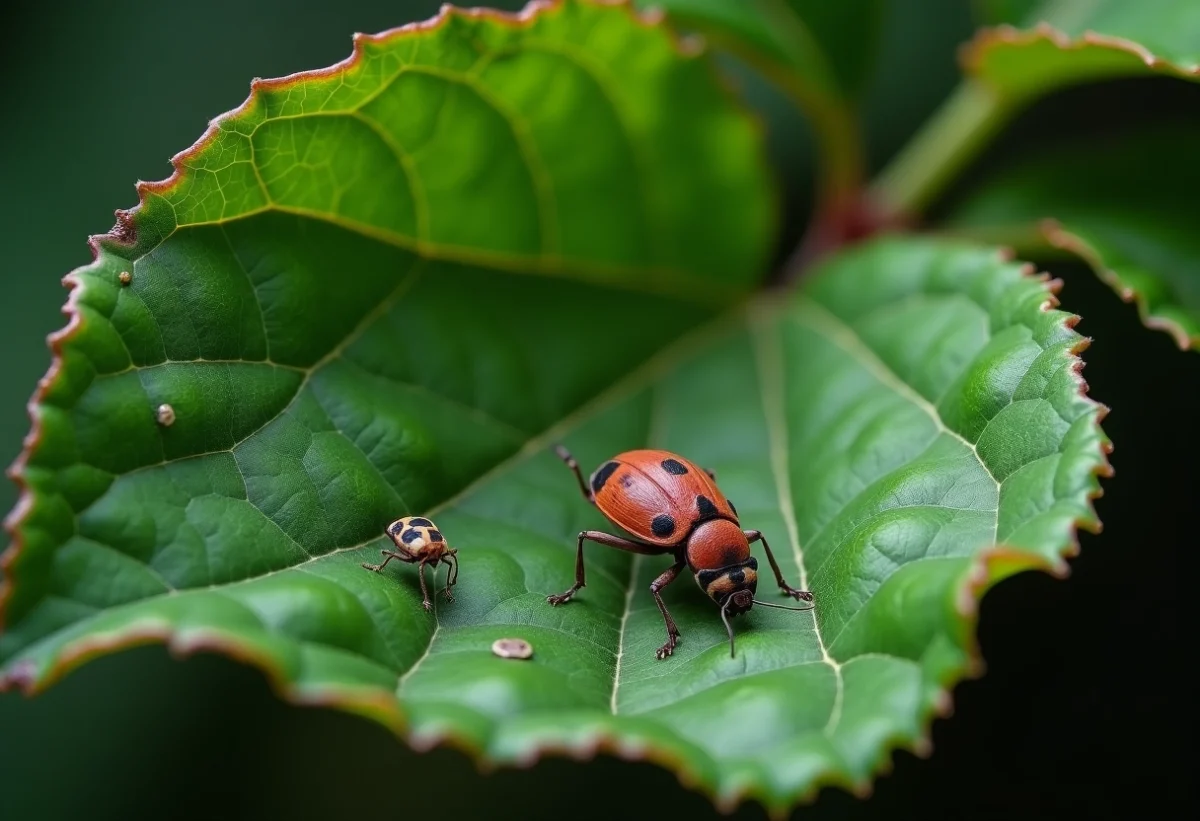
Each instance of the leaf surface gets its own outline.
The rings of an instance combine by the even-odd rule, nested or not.
[[[354,58],[333,70],[259,84],[244,108],[219,120],[166,183],[142,186],[142,204],[96,244],[97,261],[71,275],[70,325],[52,341],[57,360],[33,402],[34,429],[16,474],[26,490],[10,522],[0,668],[4,683],[36,693],[92,657],[143,641],[166,641],[175,651],[217,650],[262,667],[285,698],[340,707],[380,721],[421,748],[450,738],[490,762],[524,764],[551,750],[587,756],[599,748],[665,763],[726,805],[752,794],[778,810],[826,782],[865,790],[894,745],[923,748],[929,715],[948,706],[947,687],[972,669],[975,602],[989,583],[1028,567],[1062,571],[1078,525],[1098,526],[1090,505],[1108,446],[1078,374],[1081,340],[1043,282],[986,247],[895,237],[832,258],[798,295],[746,300],[770,247],[770,198],[756,133],[721,93],[707,63],[621,9],[568,2],[516,18],[447,11],[438,22],[358,41]],[[544,599],[572,582],[576,532],[607,526],[548,447],[562,440],[589,470],[618,451],[649,444],[677,450],[715,471],[745,523],[765,533],[788,581],[816,591],[817,611],[756,610],[737,620],[738,656],[732,659],[716,609],[685,575],[664,591],[684,638],[672,659],[654,659],[665,629],[646,587],[670,562],[589,546],[587,585],[572,603],[554,609]],[[387,522],[406,514],[434,516],[462,561],[456,600],[424,613],[413,566],[372,573]],[[535,647],[530,661],[498,659],[489,648],[500,637],[523,637]],[[767,576],[759,598],[778,596]]]
[[[1169,332],[1182,349],[1200,343],[1200,242],[1195,235],[1195,192],[1200,189],[1200,173],[1187,156],[1200,141],[1200,126],[1177,125],[1097,140],[1085,145],[1060,146],[997,174],[971,195],[950,219],[950,226],[972,232],[1042,237],[1052,245],[1080,255],[1126,300],[1135,301],[1145,324]]]

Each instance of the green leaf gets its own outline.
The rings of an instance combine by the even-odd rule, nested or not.
[[[1081,340],[1045,283],[987,248],[936,240],[886,238],[832,259],[795,295],[748,300],[770,244],[770,199],[756,134],[715,84],[709,64],[618,8],[567,2],[519,18],[448,11],[435,23],[357,41],[355,57],[332,70],[259,84],[243,109],[220,119],[167,183],[141,186],[143,203],[96,245],[97,261],[71,274],[70,325],[53,339],[56,361],[32,403],[34,429],[15,474],[25,490],[9,525],[0,682],[37,693],[93,657],[141,642],[164,641],[178,654],[213,649],[261,667],[286,699],[362,713],[422,748],[452,740],[489,763],[522,764],[552,751],[587,756],[600,748],[664,763],[727,806],[751,794],[778,810],[829,782],[864,791],[895,745],[924,750],[929,717],[948,706],[947,687],[974,669],[976,600],[992,582],[1028,567],[1063,573],[1079,526],[1098,527],[1091,505],[1108,446],[1078,374]],[[651,443],[682,452],[715,470],[749,526],[764,530],[789,582],[815,590],[819,609],[803,613],[757,609],[740,620],[733,660],[715,606],[684,578],[664,591],[684,638],[672,659],[655,660],[664,626],[646,587],[668,562],[589,546],[587,587],[563,608],[544,600],[572,582],[577,531],[607,526],[548,447],[562,440],[589,469],[618,451]],[[456,601],[423,611],[414,567],[371,573],[388,521],[405,514],[433,515],[462,560]],[[489,648],[499,637],[523,637],[535,647],[530,661],[497,659]]]
[[[1035,99],[1070,86],[1124,77],[1167,76],[1200,82],[1200,4],[1192,0],[1151,0],[1139,4],[1122,0],[1055,0],[1039,5],[1026,15],[1023,29],[1007,25],[981,30],[960,56],[967,79],[872,186],[872,197],[885,213],[899,215],[923,211],[967,163],[1018,113]],[[999,14],[1017,14],[1023,3],[1013,9]]]
[[[967,72],[980,78],[1007,97],[1030,98],[1070,85],[1115,77],[1160,74],[1200,80],[1200,5],[1190,0],[1155,0],[1135,4],[1122,0],[1096,0],[1084,4],[1075,0],[1052,0],[1026,14],[1023,21],[1024,31],[1008,25],[982,31],[963,53]]]
[[[957,210],[949,226],[979,235],[1040,238],[1051,245],[1081,255],[1125,300],[1135,300],[1145,324],[1169,332],[1183,350],[1200,343],[1200,243],[1194,231],[1195,192],[1200,189],[1200,174],[1195,164],[1185,160],[1200,141],[1200,127],[1193,123],[1059,147],[1002,171],[980,186]]]

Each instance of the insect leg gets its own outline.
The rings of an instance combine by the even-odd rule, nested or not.
[[[407,553],[399,553],[386,550],[381,550],[381,554],[387,557],[381,564],[375,565],[364,563],[360,566],[375,572],[381,572],[384,567],[393,559],[397,559],[403,562],[410,563],[414,560],[412,555]]]
[[[708,475],[711,480],[716,481],[715,472],[710,469],[706,468],[701,469]]]
[[[782,575],[781,571],[765,537],[758,530],[745,530],[744,533],[750,543],[761,541],[781,591],[798,600],[813,601],[813,593],[794,588],[787,584]]]
[[[421,560],[418,565],[418,573],[423,600],[422,605],[426,611],[430,611],[433,606],[428,593],[425,576],[425,569],[427,564],[427,560]]]
[[[586,584],[583,554],[583,541],[590,541],[631,552],[647,555],[657,555],[663,552],[661,548],[646,545],[599,531],[581,531],[578,536],[575,584],[568,590],[561,594],[548,596],[547,601],[554,605],[565,603],[573,596],[575,592]]]
[[[454,598],[451,589],[457,581],[458,569],[456,556],[452,553],[447,553],[442,556],[441,561],[447,565],[447,579],[446,586],[443,591],[444,596],[448,602],[453,602]]]
[[[584,498],[590,503],[595,504],[594,495],[584,478],[580,470],[578,463],[573,456],[566,448],[561,445],[555,445],[555,452],[567,465],[575,474]]]
[[[680,633],[675,622],[669,613],[660,595],[660,590],[664,588],[674,580],[682,569],[685,563],[680,561],[662,573],[651,583],[650,588],[659,609],[664,619],[668,635],[667,643],[656,651],[656,657],[661,660],[672,654],[680,638]]]

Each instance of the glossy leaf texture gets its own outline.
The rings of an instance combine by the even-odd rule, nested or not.
[[[965,69],[1008,98],[1029,99],[1069,85],[1118,77],[1157,74],[1200,80],[1200,5],[1190,0],[1155,0],[1136,4],[1121,0],[1095,0],[1089,3],[1072,0],[1047,0],[1007,25],[981,31],[964,52]],[[1014,10],[1024,10],[1025,4],[1015,4]]]
[[[997,173],[964,201],[949,221],[950,227],[971,233],[1039,239],[1083,257],[1125,300],[1136,301],[1144,323],[1170,333],[1182,349],[1194,347],[1200,340],[1200,241],[1195,234],[1195,192],[1200,189],[1198,166],[1186,158],[1200,140],[1200,125],[1178,125],[1094,140],[1085,145],[1059,146]]]
[[[990,249],[932,239],[886,238],[832,259],[796,295],[748,300],[770,245],[770,196],[757,135],[716,83],[709,63],[622,9],[574,2],[535,8],[519,18],[447,11],[437,23],[358,40],[354,58],[330,71],[265,83],[179,162],[172,181],[142,187],[143,203],[96,245],[97,261],[71,275],[70,325],[52,341],[57,359],[34,400],[34,429],[16,473],[26,490],[10,522],[0,666],[4,684],[38,692],[92,657],[137,643],[162,640],[179,653],[216,649],[264,669],[284,698],[362,713],[422,747],[449,741],[473,750],[485,763],[525,764],[550,751],[588,757],[598,749],[662,762],[727,806],[749,795],[778,810],[829,782],[865,791],[895,745],[924,749],[929,716],[948,705],[949,686],[973,669],[976,600],[992,582],[1028,567],[1062,572],[1078,526],[1099,526],[1089,503],[1107,466],[1099,406],[1084,396],[1072,317],[1055,309],[1051,285]],[[562,440],[589,469],[620,450],[651,444],[676,450],[714,470],[749,526],[765,532],[788,580],[817,592],[817,611],[758,610],[738,619],[738,656],[732,659],[716,609],[686,577],[664,592],[684,637],[672,659],[653,658],[665,632],[647,585],[670,562],[589,546],[587,585],[572,603],[554,609],[544,598],[571,584],[577,531],[606,526],[549,446]],[[387,522],[404,514],[433,516],[461,559],[457,599],[424,612],[413,566],[372,573]],[[501,637],[525,638],[535,649],[531,660],[498,659],[490,648]]]

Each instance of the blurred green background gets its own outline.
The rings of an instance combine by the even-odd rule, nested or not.
[[[1064,267],[1066,307],[1086,316],[1080,331],[1103,336],[1086,356],[1093,396],[1118,408],[1104,425],[1119,447],[1113,459],[1120,475],[1100,505],[1106,537],[1084,540],[1085,551],[1069,584],[1030,575],[1007,582],[985,601],[982,637],[990,675],[957,690],[958,718],[935,725],[935,756],[924,763],[904,753],[868,803],[829,793],[803,817],[1064,816],[1119,817],[1131,800],[1144,810],[1182,790],[1182,780],[1165,778],[1162,786],[1122,793],[1121,773],[1137,767],[1164,774],[1172,762],[1145,733],[1160,720],[1173,678],[1175,548],[1188,538],[1175,512],[1187,504],[1183,487],[1168,478],[1196,453],[1170,440],[1171,420],[1196,412],[1197,357],[1175,352],[1165,336],[1141,331],[1134,315],[1080,268]],[[212,656],[173,661],[161,648],[149,647],[96,661],[36,699],[0,694],[0,819],[125,819],[138,817],[325,818],[520,817],[593,818],[660,813],[716,818],[708,802],[658,768],[602,758],[590,763],[547,761],[534,769],[481,777],[466,757],[448,750],[417,756],[378,726],[339,713],[287,707],[274,699],[258,672]],[[335,2],[114,0],[108,3],[10,4],[3,14],[4,128],[0,130],[0,232],[7,262],[0,311],[4,376],[0,386],[0,458],[10,463],[30,425],[23,406],[50,362],[44,336],[63,325],[61,275],[91,259],[85,239],[112,226],[114,209],[134,205],[133,181],[168,176],[168,157],[196,141],[210,118],[241,103],[254,76],[271,77],[332,64],[349,54],[351,33],[378,31],[432,15],[439,4],[425,0],[339,0]],[[969,0],[890,0],[882,53],[863,105],[876,169],[922,121],[956,81],[955,46],[971,34]],[[776,94],[740,70],[737,74],[772,126],[771,148],[788,186],[788,241],[795,241],[807,207],[812,170],[806,127]],[[1148,99],[1143,86],[1101,91],[1125,105],[1167,110],[1196,103],[1196,94],[1172,87]],[[1045,131],[1036,112],[1022,121],[1025,133]],[[0,485],[0,508],[11,509],[16,491]],[[997,148],[996,156],[1021,150],[1019,138]],[[761,809],[749,805],[737,817],[762,819]],[[1114,595],[1124,596],[1125,613],[1113,614]],[[1139,545],[1137,572],[1125,552]]]

